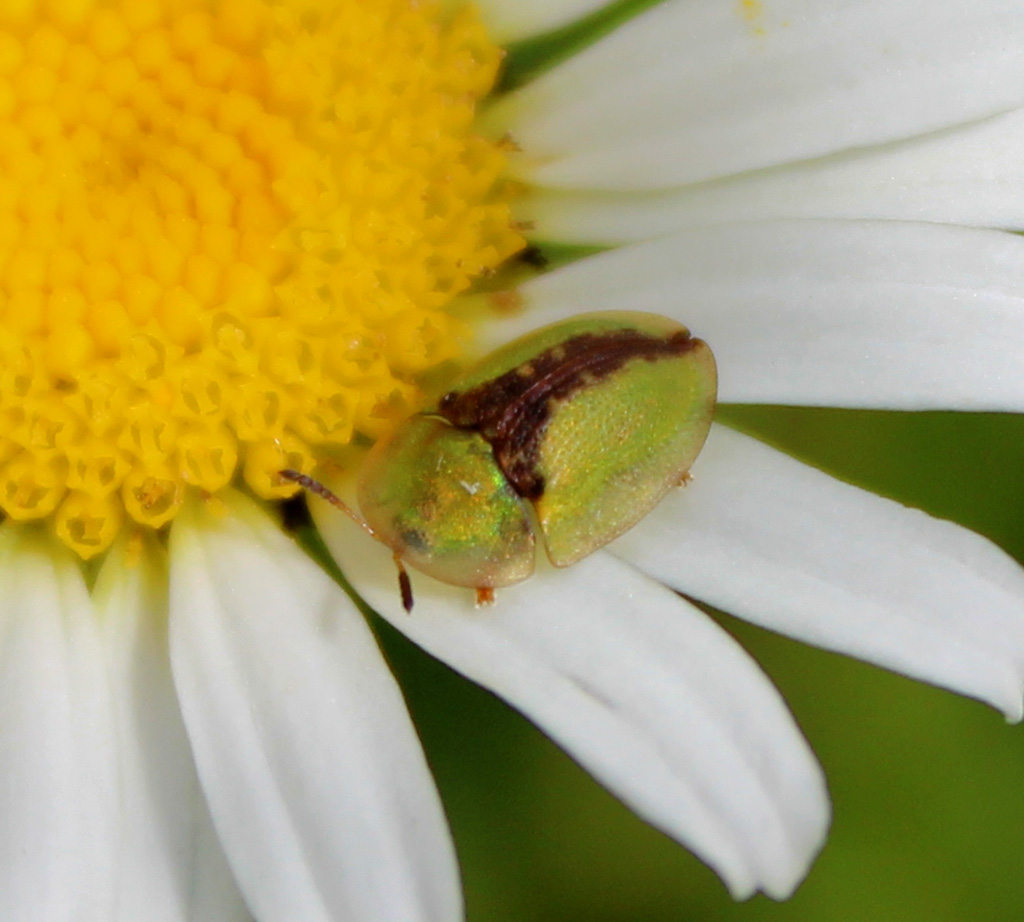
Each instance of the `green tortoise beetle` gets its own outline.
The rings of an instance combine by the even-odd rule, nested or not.
[[[582,314],[529,333],[491,353],[457,379],[433,409],[416,414],[370,449],[357,478],[358,516],[321,484],[294,470],[280,473],[341,507],[395,555],[404,608],[411,612],[412,594],[405,563],[443,582],[476,589],[478,604],[493,600],[493,590],[527,579],[533,571],[537,536],[555,567],[567,567],[613,540],[643,518],[673,486],[687,482],[689,468],[704,444],[714,412],[717,376],[711,349],[681,325],[660,315],[626,312]]]

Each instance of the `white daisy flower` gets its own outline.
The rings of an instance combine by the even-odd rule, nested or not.
[[[572,23],[602,5],[588,0],[432,4],[327,0],[16,0],[0,7],[0,509],[0,752],[0,918],[7,920],[458,920],[463,914],[456,858],[440,802],[400,693],[356,604],[280,527],[274,503],[295,491],[277,472],[356,462],[350,443],[376,438],[424,402],[422,382],[457,360],[472,333],[479,352],[582,309],[647,309],[684,322],[715,349],[723,401],[891,408],[1021,409],[1024,383],[1016,356],[1024,240],[990,228],[1021,226],[1015,148],[1024,96],[1024,18],[1010,3],[982,0],[964,11],[916,2],[664,0],[476,114],[500,67],[497,46]],[[980,699],[1019,720],[1024,676],[1024,577],[1015,562],[980,536],[839,482],[720,425],[694,466],[695,484],[666,498],[636,529],[567,570],[544,569],[478,612],[471,593],[414,575],[415,614],[403,613],[390,553],[324,505],[311,502],[322,536],[361,597],[413,641],[523,711],[622,800],[710,864],[735,896],[790,894],[819,850],[829,822],[825,779],[772,683],[733,640],[676,591],[774,629]],[[469,290],[521,247],[524,223],[537,240],[612,247],[521,286],[522,311],[474,320]]]

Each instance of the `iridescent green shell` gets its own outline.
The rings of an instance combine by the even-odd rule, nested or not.
[[[549,556],[555,566],[568,566],[614,539],[644,517],[672,487],[682,482],[705,441],[713,415],[716,393],[716,368],[710,349],[678,323],[658,315],[619,312],[584,315],[531,333],[493,353],[466,374],[442,400],[438,411],[459,427],[480,432],[491,445],[498,463],[518,493],[533,502]]]
[[[378,442],[365,460],[357,486],[360,509],[376,535],[410,565],[445,583],[475,588],[504,586],[526,579],[534,569],[535,541],[524,504],[495,462],[491,448],[478,433],[458,430],[436,416],[422,414],[412,417],[389,437]]]
[[[583,315],[533,332],[492,353],[460,378],[432,412],[415,416],[373,449],[366,461],[359,483],[359,504],[368,523],[402,560],[443,582],[477,588],[499,587],[523,580],[532,573],[535,550],[527,503],[531,504],[550,559],[557,566],[568,566],[609,542],[642,519],[671,487],[683,482],[708,433],[715,405],[716,369],[710,349],[678,323],[658,315],[618,312]]]

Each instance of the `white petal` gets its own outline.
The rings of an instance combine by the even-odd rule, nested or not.
[[[840,651],[990,703],[1015,721],[1021,719],[1024,684],[1024,571],[995,545],[970,531],[838,481],[748,437],[716,426],[694,468],[694,483],[670,496],[636,528],[612,544],[608,550],[680,591],[753,622],[825,648]]]
[[[167,573],[163,554],[155,549],[112,549],[96,582],[94,600],[103,625],[118,725],[121,797],[121,874],[115,918],[127,922],[226,922],[250,919],[226,862],[201,792],[172,681],[167,645]]]
[[[1024,108],[971,125],[899,143],[737,176],[719,182],[645,192],[613,192],[536,189],[519,206],[519,219],[532,222],[540,239],[607,244],[647,239],[695,225],[787,217],[910,220],[1020,229],[1024,222]]]
[[[695,182],[930,132],[1013,109],[1024,103],[1024,74],[1017,52],[1024,42],[1024,18],[1014,0],[978,0],[970,4],[938,4],[922,0],[780,0],[754,5],[707,0],[668,0],[622,26],[611,35],[509,97],[494,109],[492,122],[510,130],[525,152],[523,174],[537,184],[577,188],[638,189]]]
[[[598,255],[545,275],[521,289],[529,309],[483,327],[480,342],[486,348],[543,323],[585,310],[647,310],[675,317],[712,346],[719,364],[719,397],[722,401],[897,409],[1024,410],[1024,370],[1020,345],[1024,340],[1024,238],[1000,231],[895,222],[796,221],[726,225],[692,230]]]
[[[453,849],[435,789],[400,694],[362,618],[340,589],[250,501],[233,495],[225,507],[216,502],[184,511],[175,523],[171,539],[171,655],[174,678],[203,787],[237,880],[255,916],[263,922],[412,922],[461,918],[461,898]]]
[[[391,555],[330,508],[317,513],[326,540],[360,593],[397,628],[461,673],[499,694],[531,718],[641,816],[691,848],[720,874],[735,896],[744,897],[759,889],[777,897],[789,894],[822,844],[828,821],[827,797],[821,772],[777,692],[747,655],[704,614],[607,555],[596,554],[567,571],[543,570],[523,584],[499,590],[495,606],[475,611],[472,591],[445,586],[414,573],[415,607],[410,617],[400,607]]]
[[[512,0],[476,0],[476,6],[480,8],[492,39],[503,45],[567,25],[607,5],[610,0]]]
[[[77,564],[34,529],[6,524],[0,531],[0,756],[4,779],[0,791],[0,917],[6,922],[74,922],[111,917],[117,868],[116,753],[111,701],[93,609]]]

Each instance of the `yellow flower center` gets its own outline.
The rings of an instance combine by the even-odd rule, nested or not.
[[[453,298],[520,247],[500,182],[503,152],[473,133],[475,107],[492,85],[500,59],[470,7],[447,19],[422,0],[1,0],[0,5],[0,507],[14,521],[48,519],[62,541],[86,559],[105,549],[128,522],[158,528],[171,521],[189,489],[216,492],[239,475],[258,496],[272,498],[295,490],[276,477],[280,468],[305,468],[358,433],[372,437],[417,403],[417,376],[457,354],[464,329],[445,310]]]

